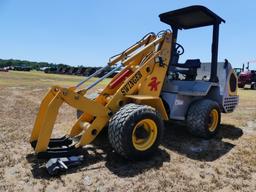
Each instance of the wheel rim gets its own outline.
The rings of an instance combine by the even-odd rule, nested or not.
[[[218,123],[219,119],[219,115],[217,110],[216,109],[212,109],[209,115],[209,119],[208,128],[210,132],[214,132],[216,130]]]
[[[139,121],[135,126],[132,133],[132,141],[134,148],[140,151],[144,151],[150,148],[155,142],[157,135],[157,126],[155,122],[153,120],[149,119],[144,119],[140,121]]]

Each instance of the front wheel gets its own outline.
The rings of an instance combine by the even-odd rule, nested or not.
[[[155,152],[159,145],[164,127],[163,121],[159,113],[153,108],[149,106],[143,105],[131,104],[127,104],[118,111],[111,119],[109,123],[108,132],[109,140],[112,146],[116,152],[125,157],[129,159],[139,159],[150,155]]]
[[[208,139],[215,135],[217,132],[219,128],[221,117],[219,106],[217,102],[210,100],[206,99],[195,102],[191,105],[188,111],[187,116],[187,128],[189,132],[193,135]]]

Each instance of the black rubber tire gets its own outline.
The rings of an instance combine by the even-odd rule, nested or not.
[[[124,157],[128,159],[139,159],[143,158],[148,157],[155,152],[159,145],[162,137],[164,126],[163,120],[158,112],[153,108],[147,105],[127,104],[121,108],[117,113],[113,115],[109,122],[108,133],[109,141],[112,146],[117,153]],[[155,141],[152,146],[144,151],[140,151],[136,149],[133,145],[132,140],[132,133],[135,126],[141,119],[151,119],[156,123],[157,127],[157,135]]]
[[[208,139],[212,138],[218,131],[220,126],[221,116],[220,109],[218,103],[214,101],[207,99],[203,99],[192,103],[188,110],[187,117],[187,129],[192,135],[203,138]],[[208,127],[209,120],[210,116],[210,112],[215,108],[218,112],[218,121],[217,126],[215,130],[211,132]]]
[[[252,83],[251,85],[251,89],[254,90],[256,90],[256,83]]]

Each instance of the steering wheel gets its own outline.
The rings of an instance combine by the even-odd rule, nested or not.
[[[179,56],[183,54],[184,54],[184,47],[178,43],[175,43],[175,48],[176,52]]]

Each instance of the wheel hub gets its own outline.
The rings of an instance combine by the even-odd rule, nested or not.
[[[218,125],[219,117],[218,111],[216,109],[212,109],[209,115],[209,119],[208,128],[210,132],[214,132],[216,129]]]
[[[132,141],[133,145],[137,150],[144,151],[150,148],[155,142],[157,135],[157,126],[155,122],[153,120],[149,119],[143,119],[136,124],[133,130],[132,137]]]
[[[139,127],[138,127],[135,132],[135,136],[139,139],[146,139],[149,135],[148,131],[147,133],[147,128],[146,128],[143,126]]]

